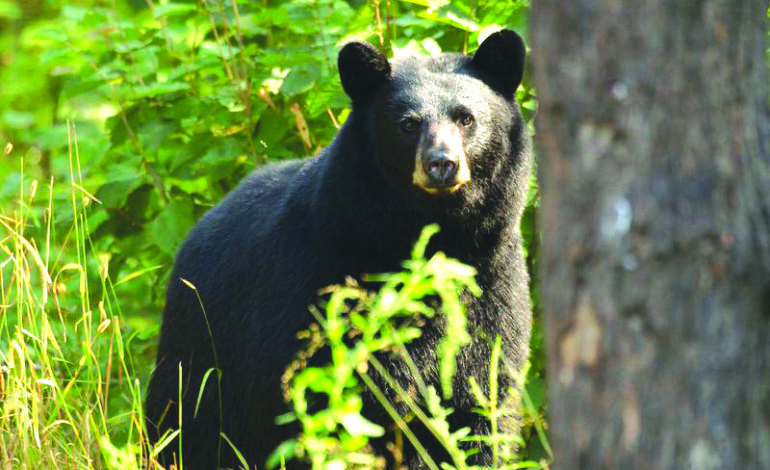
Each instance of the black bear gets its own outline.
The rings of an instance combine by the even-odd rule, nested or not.
[[[515,367],[520,367],[528,355],[531,315],[527,275],[519,226],[526,199],[531,166],[528,136],[514,96],[523,75],[525,48],[519,35],[504,29],[487,37],[472,57],[456,54],[408,57],[390,61],[374,47],[363,43],[345,44],[338,57],[341,85],[352,101],[352,112],[335,139],[317,158],[268,166],[254,172],[195,226],[178,253],[167,296],[156,366],[149,387],[145,409],[151,441],[178,425],[181,393],[181,448],[186,468],[207,469],[240,465],[229,444],[218,437],[224,433],[252,467],[264,468],[268,454],[297,429],[275,424],[276,416],[289,410],[281,395],[281,375],[301,346],[295,335],[313,321],[308,306],[317,302],[318,290],[353,275],[398,271],[425,224],[437,223],[442,229],[431,241],[428,252],[440,251],[475,267],[483,295],[468,302],[467,315],[474,340],[458,357],[450,424],[470,427],[474,433],[489,433],[488,420],[473,411],[476,406],[466,379],[472,376],[487,390],[491,343],[500,334],[505,358]],[[427,323],[422,337],[409,348],[427,383],[437,384],[436,345],[442,334],[441,322]],[[167,465],[178,460],[179,442],[174,440],[160,457]],[[473,463],[491,464],[491,450],[481,445]],[[203,392],[199,391],[207,370],[219,367],[222,381],[209,373]],[[410,381],[407,368],[394,365],[398,380]],[[410,467],[420,466],[419,459],[405,451],[404,462]],[[429,448],[429,452],[439,457],[441,450]],[[512,380],[505,375],[501,390]]]

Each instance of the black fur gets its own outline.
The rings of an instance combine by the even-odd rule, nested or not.
[[[531,322],[527,274],[521,247],[519,223],[525,204],[531,164],[528,138],[512,93],[520,82],[524,56],[523,42],[514,32],[503,32],[490,36],[474,58],[448,54],[433,58],[415,57],[389,62],[373,47],[356,43],[342,49],[339,60],[342,85],[353,101],[352,113],[332,144],[315,159],[272,165],[256,171],[199,222],[180,249],[169,286],[156,368],[151,379],[146,408],[152,442],[165,430],[177,427],[178,363],[183,364],[183,450],[186,469],[207,469],[239,465],[228,445],[217,438],[221,428],[253,466],[264,469],[266,456],[297,429],[274,424],[275,417],[288,409],[280,395],[280,376],[301,345],[294,335],[313,321],[308,309],[322,287],[344,281],[345,276],[398,270],[424,225],[435,222],[442,227],[429,246],[476,267],[483,297],[472,300],[467,312],[475,341],[460,354],[452,401],[454,426],[471,426],[474,432],[488,432],[488,423],[471,411],[476,405],[469,392],[466,377],[473,376],[487,390],[490,344],[496,335],[502,334],[505,358],[519,368],[527,356]],[[458,108],[473,113],[473,124],[459,128],[473,179],[454,194],[431,195],[411,184],[418,138],[426,126],[454,121]],[[435,346],[441,336],[441,323],[427,324],[423,336],[409,348],[429,384],[437,381]],[[217,364],[221,369],[221,416],[215,374],[209,377],[196,418],[192,418],[203,375]],[[407,135],[399,124],[406,114],[419,116],[422,130]],[[404,365],[392,364],[395,373],[405,385],[412,380]],[[192,282],[203,300],[213,339],[195,292],[179,280]],[[161,457],[169,464],[179,446],[175,440]],[[485,447],[474,459],[479,463],[490,463],[491,455]],[[384,423],[384,414],[369,410],[371,419]],[[407,465],[418,466],[417,458],[407,450]]]

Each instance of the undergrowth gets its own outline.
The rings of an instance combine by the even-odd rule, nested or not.
[[[109,258],[92,251],[87,211],[99,201],[79,184],[81,171],[74,126],[69,126],[69,182],[56,184],[53,180],[41,184],[36,179],[28,186],[20,183],[18,201],[12,212],[0,214],[0,248],[2,255],[0,263],[0,399],[2,410],[0,421],[0,458],[6,468],[142,468],[147,457],[141,445],[144,434],[142,411],[143,385],[136,372],[130,346],[133,336],[124,324],[116,284],[108,274]],[[53,193],[62,189],[66,191],[71,203],[68,213],[57,213]],[[69,227],[64,233],[54,231],[54,219],[69,220]],[[98,282],[88,282],[90,271],[96,271]],[[31,210],[41,202],[46,205],[43,211]]]

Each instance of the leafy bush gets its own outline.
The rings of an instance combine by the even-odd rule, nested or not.
[[[517,435],[499,435],[497,423],[507,417],[516,419],[517,409],[498,405],[498,393],[494,385],[487,397],[471,377],[471,385],[482,413],[490,419],[494,433],[490,436],[469,436],[469,427],[451,431],[447,419],[451,411],[441,407],[441,397],[451,397],[456,355],[470,341],[462,298],[464,294],[479,296],[481,291],[474,279],[475,269],[437,252],[429,261],[423,258],[430,237],[438,231],[438,226],[427,226],[415,246],[410,260],[404,263],[404,272],[366,277],[368,281],[383,282],[376,295],[360,288],[352,281],[346,286],[334,286],[323,317],[316,311],[320,326],[314,324],[309,331],[311,350],[300,354],[299,364],[288,370],[285,377],[287,397],[293,405],[294,412],[282,420],[298,419],[303,430],[298,438],[287,442],[274,453],[273,466],[279,462],[279,456],[299,456],[310,460],[314,469],[337,468],[379,468],[384,463],[373,455],[367,445],[369,438],[381,436],[385,431],[361,415],[362,405],[361,393],[366,388],[385,409],[405,436],[419,452],[429,468],[439,468],[399,414],[386,390],[391,390],[404,401],[410,414],[423,424],[444,444],[453,460],[453,468],[467,468],[466,459],[471,454],[460,445],[466,440],[483,440],[492,445],[497,465],[515,468],[542,468],[538,462],[520,462],[512,449],[524,443]],[[399,357],[418,379],[422,375],[404,346],[421,335],[421,322],[440,313],[445,317],[447,331],[438,348],[441,391],[418,380],[418,390],[414,398],[400,386],[378,359],[383,354]],[[305,367],[308,357],[322,345],[330,348],[331,363],[318,367]],[[497,384],[498,370],[506,363],[500,359],[501,342],[498,336],[491,356],[490,383]],[[327,405],[311,412],[308,396]],[[440,300],[441,310],[433,309],[425,300],[432,296]],[[527,389],[520,388],[506,393],[516,397]],[[536,412],[530,405],[528,413]]]

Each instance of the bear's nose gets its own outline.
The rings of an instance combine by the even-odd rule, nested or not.
[[[428,176],[433,186],[450,186],[454,184],[456,179],[459,160],[457,156],[445,151],[435,151],[428,154],[428,158],[423,161],[423,167],[425,172]]]

